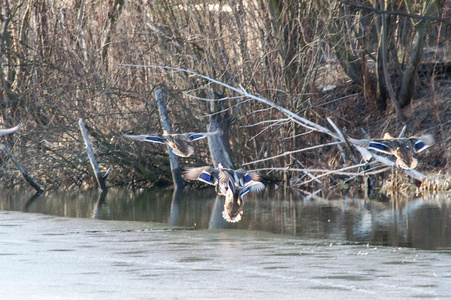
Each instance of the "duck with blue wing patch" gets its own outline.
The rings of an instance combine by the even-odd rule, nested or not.
[[[264,183],[260,181],[261,177],[254,171],[247,171],[243,169],[234,170],[232,169],[224,168],[222,164],[219,164],[217,169],[210,166],[206,166],[194,168],[190,168],[182,169],[182,174],[185,179],[196,180],[212,185],[216,186],[216,190],[218,194],[226,197],[224,208],[223,217],[230,222],[236,222],[240,220],[243,211],[244,197],[250,192],[258,192],[263,191],[265,187]]]
[[[164,130],[163,134],[157,135],[130,135],[124,134],[123,136],[127,138],[142,141],[165,144],[169,145],[172,149],[172,152],[178,156],[183,157],[187,157],[191,156],[195,152],[192,146],[187,143],[189,143],[209,136],[218,134],[220,131],[204,133],[191,133],[175,134],[171,134]]]
[[[224,205],[224,210],[222,214],[225,220],[229,222],[237,222],[241,220],[243,213],[244,200],[246,195],[251,192],[259,192],[264,190],[265,186],[262,182],[258,181],[252,181],[248,183],[243,187],[236,187],[234,190],[230,189],[227,191],[226,198]]]
[[[396,158],[396,164],[399,168],[406,169],[414,169],[418,164],[418,160],[415,156],[415,154],[423,151],[435,143],[432,135],[424,135],[419,137],[399,138],[395,138],[386,133],[383,139],[355,139],[349,138],[349,140],[353,145],[367,149],[395,156]]]

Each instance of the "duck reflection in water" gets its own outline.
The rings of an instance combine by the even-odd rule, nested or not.
[[[218,194],[226,197],[223,214],[224,219],[230,222],[239,222],[243,213],[244,198],[249,193],[264,191],[265,186],[260,177],[255,171],[246,171],[242,169],[235,170],[226,168],[220,163],[217,168],[207,166],[192,168],[182,169],[182,173],[185,179],[196,180],[212,185],[216,186],[216,190]]]

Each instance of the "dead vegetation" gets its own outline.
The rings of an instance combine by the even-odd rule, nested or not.
[[[173,130],[178,132],[205,131],[214,117],[223,119],[234,167],[287,152],[333,142],[329,136],[308,130],[285,116],[279,111],[197,76],[158,68],[128,68],[119,64],[172,66],[187,69],[256,95],[260,95],[308,120],[329,128],[328,117],[347,135],[357,138],[368,136],[379,139],[386,131],[396,135],[407,124],[407,135],[430,133],[436,137],[436,145],[421,156],[419,170],[432,174],[449,175],[451,154],[451,87],[448,66],[450,59],[450,24],[440,21],[451,19],[448,1],[410,1],[398,2],[386,10],[435,17],[427,20],[395,14],[379,14],[342,1],[251,1],[229,0],[213,5],[206,1],[59,1],[47,0],[27,1],[5,0],[0,9],[1,40],[0,67],[0,125],[7,127],[22,123],[21,133],[2,138],[34,179],[45,189],[63,187],[71,188],[88,187],[96,185],[76,122],[81,118],[85,120],[101,168],[113,170],[107,180],[110,185],[141,187],[170,184],[172,180],[166,147],[145,143],[132,143],[122,138],[122,133],[141,134],[163,132],[153,91],[162,88]],[[281,171],[285,168],[336,170],[344,167],[343,152],[349,161],[358,164],[360,159],[345,147],[343,151],[332,145],[260,162],[249,167],[266,170],[266,177],[289,182],[310,182],[305,186],[316,187],[320,184],[304,172]],[[3,186],[13,186],[25,183],[5,154],[0,154],[0,179]],[[202,140],[192,158],[179,160],[182,167],[210,164],[207,141]],[[335,186],[341,183],[360,183],[360,176],[350,178],[341,174],[331,174],[320,179],[322,186]],[[430,72],[416,73],[425,63],[439,65]],[[355,1],[371,7],[373,2]],[[381,47],[382,39],[389,46]]]

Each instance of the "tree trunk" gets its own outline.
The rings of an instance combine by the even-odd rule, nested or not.
[[[229,120],[224,109],[224,101],[210,101],[210,110],[211,116],[209,121],[207,125],[207,132],[214,132],[220,130],[220,134],[212,135],[207,137],[209,146],[210,153],[213,163],[215,167],[220,163],[227,168],[233,168],[233,162],[231,156],[231,150],[228,137]],[[214,95],[209,98],[214,99]]]
[[[429,23],[425,20],[421,20],[415,27],[416,31],[412,49],[407,67],[404,72],[401,84],[401,88],[399,94],[399,99],[401,107],[407,106],[410,102],[413,95],[414,87],[415,82],[419,64],[421,60],[423,53],[424,42],[425,42],[426,29]],[[434,1],[426,1],[424,5],[423,14],[427,16],[431,14],[434,6],[432,5]]]
[[[387,19],[387,15],[383,14],[381,16],[381,26],[380,39],[382,62],[383,71],[385,83],[385,86],[388,92],[390,99],[394,106],[396,111],[397,115],[401,122],[405,123],[405,117],[402,112],[400,104],[396,96],[390,79],[388,67],[387,63],[388,47],[387,39],[388,37],[388,29],[389,23]],[[384,3],[385,0],[380,0],[380,5],[382,10],[385,10]]]

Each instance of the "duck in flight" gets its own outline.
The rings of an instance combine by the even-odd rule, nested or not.
[[[237,222],[240,220],[243,213],[244,197],[250,192],[259,192],[264,190],[265,186],[263,182],[261,182],[261,177],[255,172],[242,169],[235,170],[226,168],[220,163],[217,168],[209,166],[182,169],[182,174],[185,179],[196,180],[212,185],[216,186],[217,193],[226,197],[224,206],[223,217],[230,222]]]
[[[432,135],[424,135],[419,137],[399,138],[395,138],[386,132],[383,139],[363,139],[361,140],[349,138],[349,140],[352,144],[371,150],[396,156],[396,164],[399,168],[406,169],[414,169],[418,164],[418,159],[414,157],[416,153],[423,151],[435,143]]]
[[[188,143],[213,135],[218,134],[220,131],[204,133],[189,133],[175,134],[171,134],[164,130],[163,134],[157,135],[130,135],[124,134],[123,136],[127,138],[141,141],[145,141],[155,143],[167,144],[172,148],[172,152],[176,155],[182,157],[187,157],[191,156],[194,152],[193,147]]]
[[[265,189],[265,185],[259,181],[252,181],[242,186],[236,186],[227,190],[226,198],[224,205],[223,218],[229,222],[236,222],[240,221],[243,214],[243,208],[245,196],[250,192],[259,192]]]

